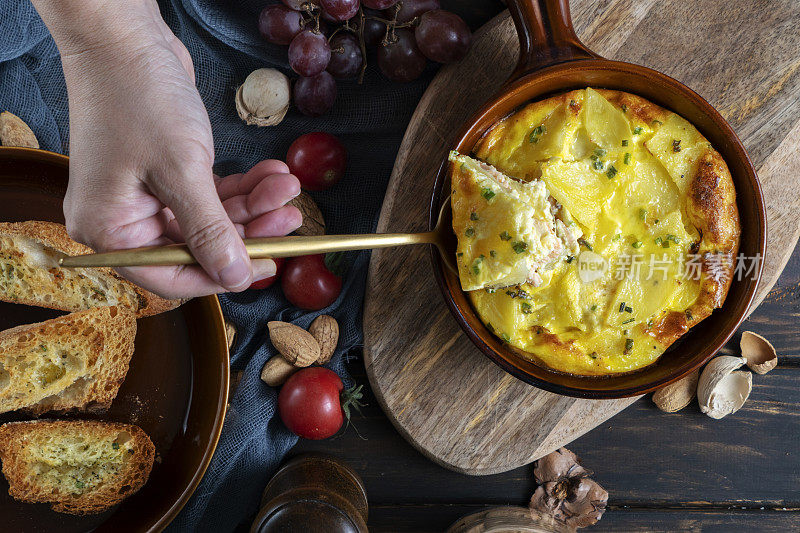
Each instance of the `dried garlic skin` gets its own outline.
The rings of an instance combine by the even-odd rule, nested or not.
[[[765,374],[774,368],[777,364],[778,360],[775,348],[767,339],[762,336],[750,331],[743,332],[740,344],[742,355],[747,361],[747,365],[750,369],[759,374]]]
[[[746,361],[744,357],[720,356],[711,360],[702,371],[698,384],[697,395],[699,404],[702,412],[715,419],[719,419],[734,413],[744,404],[752,389],[752,373],[745,371],[737,371]]]
[[[235,103],[238,115],[249,125],[266,126],[276,125],[281,122],[289,108],[290,100],[290,83],[288,78],[278,70],[269,68],[263,68],[254,71],[250,74],[236,92]]]
[[[601,518],[606,508],[608,493],[597,483],[588,477],[593,473],[582,466],[576,455],[564,447],[536,461],[534,476],[538,486],[530,500],[529,508],[552,517],[568,526],[576,528],[586,527],[595,523]]]

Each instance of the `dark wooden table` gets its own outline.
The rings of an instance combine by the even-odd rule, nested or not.
[[[740,411],[722,420],[713,420],[700,413],[696,403],[677,414],[664,414],[653,405],[649,395],[567,447],[576,452],[610,494],[608,511],[593,531],[800,531],[800,319],[800,252],[798,248],[773,291],[742,327],[770,338],[781,356],[778,368],[764,376],[754,375],[752,395]],[[363,417],[356,415],[354,421],[364,441],[351,429],[331,440],[319,442],[301,441],[292,452],[321,451],[341,457],[357,470],[365,482],[369,497],[371,531],[401,532],[443,531],[461,516],[498,505],[525,505],[535,488],[531,465],[501,474],[476,478],[448,471],[427,460],[399,435],[368,391]],[[462,15],[474,29],[504,8],[497,0],[443,0],[443,6]],[[368,384],[362,360],[357,357],[349,365],[356,382]],[[738,352],[738,333],[723,351]]]

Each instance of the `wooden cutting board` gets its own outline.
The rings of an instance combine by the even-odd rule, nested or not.
[[[465,336],[445,306],[436,286],[427,247],[407,247],[373,253],[370,265],[364,319],[366,368],[374,393],[399,432],[427,457],[447,468],[470,474],[492,474],[524,465],[572,441],[637,400],[584,400],[564,397],[536,389],[508,375],[483,356]],[[605,57],[646,65],[671,75],[697,91],[722,112],[740,135],[759,172],[768,211],[768,246],[763,277],[756,299],[759,304],[777,279],[795,247],[800,230],[798,190],[800,183],[800,35],[795,26],[800,17],[800,2],[790,0],[726,2],[722,0],[687,2],[680,0],[572,0],[572,15],[578,35],[590,48]],[[377,230],[381,232],[425,231],[433,180],[458,128],[495,92],[510,73],[518,54],[518,41],[507,11],[476,32],[470,54],[460,63],[442,68],[421,100],[404,137],[389,184]]]

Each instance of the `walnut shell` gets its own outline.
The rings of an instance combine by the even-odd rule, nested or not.
[[[325,222],[322,214],[319,208],[312,198],[306,192],[302,192],[288,203],[294,206],[301,212],[303,219],[302,225],[293,233],[303,236],[325,235]]]
[[[676,412],[689,405],[696,396],[697,386],[700,373],[698,369],[690,374],[679,380],[663,387],[655,392],[652,397],[653,401],[660,410],[670,413]]]
[[[289,108],[291,90],[289,80],[285,75],[276,69],[262,68],[250,73],[243,84],[237,89],[235,97],[235,104],[238,115],[249,125],[264,126],[270,126],[278,124],[282,121]]]
[[[319,364],[325,364],[329,362],[334,353],[338,343],[339,335],[339,325],[335,318],[328,315],[319,315],[311,324],[308,330],[317,341],[320,347],[320,357],[316,362]]]
[[[305,367],[311,365],[319,359],[320,355],[320,346],[314,337],[307,331],[295,325],[286,322],[278,321],[270,321],[268,324],[269,335],[273,344],[280,354],[290,363],[298,367]]]
[[[765,374],[774,368],[777,364],[778,360],[775,348],[769,341],[762,336],[750,331],[743,332],[740,344],[742,355],[746,360],[746,364],[750,369],[759,374]]]
[[[274,356],[267,361],[262,369],[260,377],[267,385],[275,387],[282,385],[292,374],[300,369],[279,356]]]
[[[12,113],[5,111],[0,114],[0,145],[7,146],[34,148],[38,149],[40,146],[33,132],[27,124],[21,119]]]

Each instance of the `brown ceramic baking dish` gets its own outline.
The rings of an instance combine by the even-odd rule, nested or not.
[[[118,532],[160,532],[175,518],[199,484],[216,448],[226,413],[229,381],[229,360],[223,318],[217,297],[211,296],[192,300],[175,310],[139,320],[134,352],[127,377],[107,414],[86,416],[90,418],[137,424],[150,436],[156,446],[157,460],[148,481],[142,489],[116,507],[100,515],[77,516],[55,513],[48,505],[18,502],[9,496],[7,481],[0,475],[0,531]],[[46,220],[63,223],[62,199],[67,185],[69,159],[65,156],[41,150],[0,147],[0,221]],[[53,318],[64,313],[47,309],[0,302],[0,330]],[[0,424],[26,418],[16,413],[0,414]]]
[[[459,133],[452,148],[467,155],[492,125],[526,103],[587,86],[619,90],[636,94],[679,114],[694,124],[725,159],[733,176],[742,226],[740,252],[747,256],[764,256],[766,245],[766,217],[762,194],[755,170],[735,132],[719,113],[695,92],[668,76],[643,66],[603,59],[584,46],[577,37],[571,23],[568,0],[509,0],[508,5],[519,35],[521,50],[518,65],[500,92],[482,107]],[[438,252],[432,252],[435,273],[446,302],[460,325],[479,349],[507,372],[528,383],[555,393],[586,398],[618,398],[646,393],[681,378],[707,362],[728,340],[745,317],[761,275],[761,263],[756,276],[733,281],[723,306],[673,344],[656,363],[635,372],[602,377],[586,377],[560,373],[533,363],[491,333],[480,320],[460,286],[457,275],[444,268]],[[431,228],[435,225],[440,207],[451,191],[446,166],[442,165],[433,193],[430,215]]]

